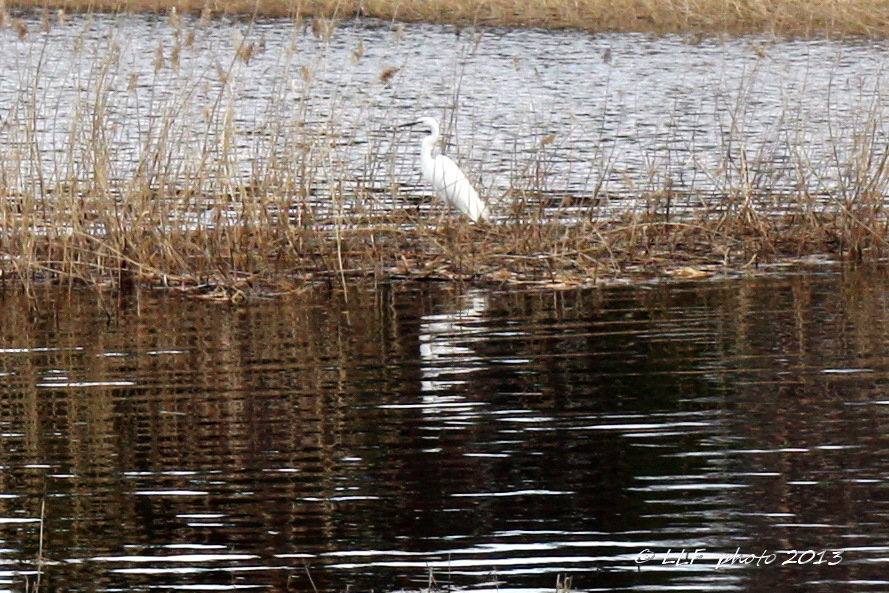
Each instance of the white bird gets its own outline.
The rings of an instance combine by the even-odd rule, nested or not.
[[[433,157],[432,151],[439,138],[439,124],[433,117],[423,117],[418,120],[405,125],[411,126],[415,125],[427,127],[430,133],[421,141],[421,163],[423,179],[432,185],[435,194],[451,206],[459,210],[471,218],[475,222],[482,220],[490,220],[487,204],[482,200],[465,175],[452,159],[442,154]]]

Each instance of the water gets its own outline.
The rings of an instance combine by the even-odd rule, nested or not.
[[[878,271],[815,269],[802,275],[572,292],[516,292],[430,283],[352,287],[347,300],[323,290],[239,309],[148,294],[116,298],[46,288],[35,311],[13,291],[3,292],[0,331],[0,575],[4,590],[21,591],[36,569],[41,503],[45,504],[43,589],[72,591],[229,590],[312,591],[307,575],[323,591],[416,589],[427,586],[430,570],[438,585],[517,592],[549,591],[567,577],[576,590],[793,591],[881,590],[886,587],[887,529],[887,341],[889,277]],[[753,554],[760,565],[739,562]]]
[[[564,197],[587,204],[597,196],[595,215],[609,217],[653,205],[623,198],[670,189],[673,210],[698,208],[707,196],[737,193],[805,196],[833,205],[876,174],[886,140],[884,42],[666,36],[408,25],[364,20],[340,22],[329,38],[313,36],[311,24],[279,20],[251,23],[221,20],[204,27],[187,18],[176,28],[165,17],[121,16],[66,17],[63,23],[26,15],[29,32],[22,40],[10,29],[0,37],[0,50],[9,60],[8,70],[0,80],[0,101],[6,110],[0,136],[10,164],[9,184],[44,189],[98,176],[122,192],[136,172],[159,168],[151,186],[206,178],[210,186],[195,188],[194,194],[273,182],[287,191],[323,197],[345,191],[350,207],[403,207],[405,199],[428,193],[419,183],[418,138],[390,126],[433,114],[444,122],[444,145],[486,195],[504,212],[517,193],[560,206]],[[245,44],[255,48],[246,60],[236,57]],[[787,205],[762,200],[778,212]]]

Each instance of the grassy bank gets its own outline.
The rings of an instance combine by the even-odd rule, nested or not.
[[[50,282],[92,286],[100,290],[141,286],[211,299],[240,301],[251,297],[301,291],[321,283],[345,289],[355,281],[422,280],[454,281],[558,289],[643,281],[664,277],[694,279],[755,271],[760,264],[815,255],[873,262],[887,256],[889,229],[881,198],[873,194],[846,211],[819,213],[800,207],[798,213],[771,217],[748,196],[726,196],[726,200],[745,205],[731,211],[703,212],[697,217],[673,220],[657,214],[630,214],[615,220],[583,219],[570,222],[543,219],[532,212],[518,212],[492,225],[474,225],[456,215],[444,214],[428,222],[410,210],[376,213],[315,214],[307,202],[293,206],[303,217],[280,216],[280,196],[239,189],[238,198],[245,206],[225,224],[216,214],[191,228],[177,228],[186,207],[179,196],[159,196],[156,189],[142,188],[119,198],[83,191],[54,194],[52,201],[6,200],[5,237],[0,245],[2,280],[29,290],[36,283]],[[221,212],[232,207],[231,194],[202,195],[202,207],[215,202]],[[179,202],[175,205],[151,207],[146,202]],[[660,196],[639,196],[654,203]],[[33,233],[35,224],[48,232]],[[123,205],[142,202],[143,208]],[[800,206],[788,200],[784,206]],[[772,203],[774,196],[761,196]]]
[[[303,17],[350,18],[359,15],[397,21],[426,21],[446,23],[569,28],[598,31],[693,32],[720,33],[770,33],[795,36],[851,36],[886,37],[889,33],[889,3],[882,0],[846,0],[837,2],[794,0],[662,0],[538,0],[231,0],[5,0],[8,8],[63,9],[67,11],[153,11],[166,12],[174,8],[183,13],[235,14],[277,17]]]

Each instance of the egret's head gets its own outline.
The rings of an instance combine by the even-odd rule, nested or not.
[[[418,127],[429,133],[434,133],[438,131],[439,127],[438,121],[431,117],[423,117],[414,122]]]
[[[431,135],[437,135],[439,130],[439,124],[435,118],[426,116],[405,124],[402,124],[398,127],[411,127]]]

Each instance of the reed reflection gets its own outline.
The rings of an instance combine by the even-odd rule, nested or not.
[[[495,566],[514,588],[550,589],[557,573],[587,574],[615,587],[676,587],[704,591],[708,567],[679,573],[669,567],[637,572],[632,554],[643,548],[709,547],[713,553],[739,545],[844,547],[853,561],[827,572],[725,572],[706,582],[724,587],[787,590],[781,575],[823,577],[825,583],[877,577],[884,558],[887,430],[886,274],[849,271],[839,274],[750,279],[602,291],[514,292],[433,284],[352,286],[348,299],[322,288],[287,299],[230,307],[137,293],[103,301],[93,293],[44,288],[38,311],[13,291],[0,292],[0,539],[16,580],[35,567],[40,501],[48,501],[46,554],[59,562],[50,569],[59,587],[90,581],[99,590],[232,585],[311,591],[309,583],[287,583],[309,561],[317,585],[332,590],[355,586],[398,589],[432,565],[468,585],[482,580]]]

